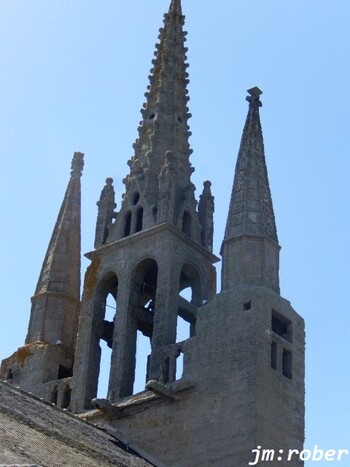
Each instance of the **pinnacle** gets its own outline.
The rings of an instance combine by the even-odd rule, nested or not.
[[[169,13],[172,12],[174,12],[180,15],[182,15],[181,0],[172,0],[169,9]]]
[[[80,152],[75,152],[73,156],[72,162],[71,165],[71,171],[72,169],[71,175],[76,174],[80,174],[81,176],[84,165],[84,154]]]

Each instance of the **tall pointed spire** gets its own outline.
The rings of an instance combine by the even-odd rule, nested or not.
[[[194,194],[195,187],[191,181],[191,175],[194,171],[189,160],[192,151],[189,145],[189,132],[188,120],[191,116],[187,104],[189,99],[187,89],[188,79],[185,40],[186,34],[183,30],[184,20],[180,0],[172,0],[168,12],[164,16],[164,27],[160,29],[159,42],[156,46],[155,57],[149,78],[150,83],[145,94],[146,100],[141,111],[142,117],[138,131],[138,138],[134,145],[134,155],[129,161],[130,173],[124,180],[126,190],[120,216],[112,228],[107,243],[125,236],[125,231],[129,234],[129,230],[122,227],[124,219],[132,209],[134,196],[137,191],[143,211],[142,229],[149,228],[156,224],[167,222],[182,228],[184,211],[190,215],[192,223],[192,239],[200,243],[200,227],[196,210],[197,203]]]
[[[259,110],[261,106],[260,96],[262,93],[259,88],[255,87],[248,90],[249,109],[243,133],[236,166],[235,174],[222,251],[223,259],[223,288],[229,288],[234,285],[266,285],[278,290],[278,262],[279,248],[274,214],[265,159],[262,130],[260,121]],[[241,239],[245,239],[243,244]]]
[[[142,167],[149,169],[151,178],[157,178],[165,159],[166,151],[172,151],[178,160],[181,170],[187,170],[187,181],[192,172],[188,160],[191,152],[188,145],[189,130],[187,121],[190,116],[188,112],[187,103],[189,99],[187,90],[188,78],[186,59],[185,35],[188,34],[183,31],[184,17],[182,13],[180,0],[172,0],[168,13],[164,15],[164,28],[160,29],[159,42],[156,46],[155,58],[152,62],[153,66],[149,77],[150,83],[148,90],[145,94],[147,100],[141,112],[143,117],[139,130],[139,137],[134,146],[135,152],[134,159],[140,159]]]
[[[73,352],[78,314],[78,306],[80,298],[80,262],[81,228],[80,224],[81,218],[81,188],[80,179],[83,168],[83,154],[76,151],[72,160],[71,175],[65,195],[44,260],[34,296],[32,298],[32,306],[30,322],[27,336],[26,343],[41,341],[49,342],[53,344],[60,342],[68,350]]]

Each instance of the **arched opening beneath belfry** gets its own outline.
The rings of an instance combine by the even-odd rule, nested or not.
[[[158,268],[156,261],[150,258],[144,260],[137,265],[132,276],[130,302],[130,308],[128,312],[128,319],[127,334],[125,344],[129,352],[133,352],[133,355],[129,355],[129,365],[127,386],[125,396],[144,390],[148,375],[149,357],[151,350],[151,341],[153,333],[154,316],[156,305],[156,299]]]
[[[179,291],[179,300],[176,335],[176,342],[180,342],[189,338],[195,335],[196,315],[196,308],[201,306],[205,303],[206,299],[204,284],[202,282],[201,275],[197,267],[190,264],[185,264],[182,268],[180,276]]]
[[[91,369],[91,376],[96,379],[93,383],[96,387],[96,395],[100,397],[106,397],[107,393],[111,361],[111,352],[113,344],[113,337],[116,314],[117,314],[117,303],[118,281],[117,276],[113,273],[107,273],[98,286],[96,291],[94,303],[94,310],[92,330],[92,352],[90,365]]]

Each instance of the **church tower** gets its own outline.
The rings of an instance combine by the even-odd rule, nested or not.
[[[82,169],[82,154],[76,153],[73,160],[72,174],[34,296],[26,345],[2,363],[1,376],[99,426],[157,466],[240,467],[254,461],[262,450],[269,449],[269,459],[274,465],[289,466],[288,450],[302,450],[304,438],[304,321],[279,293],[279,245],[266,165],[260,116],[261,92],[257,87],[248,90],[248,113],[242,136],[234,177],[231,199],[221,251],[222,261],[221,291],[217,293],[215,263],[220,260],[213,253],[213,225],[214,199],[208,179],[197,202],[191,176],[194,170],[190,161],[188,91],[184,20],[180,0],[172,0],[159,36],[133,155],[128,162],[129,171],[124,180],[125,191],[118,211],[112,179],[107,178],[98,203],[94,250],[86,254],[91,262],[85,274],[83,293],[79,304],[80,240],[80,177]],[[150,340],[150,351],[147,357],[145,389],[135,392],[136,344],[139,331]],[[112,349],[107,398],[97,398],[102,340]],[[180,319],[188,323],[188,336],[181,341],[176,335]],[[115,304],[112,320],[107,316],[108,300],[112,297]],[[180,357],[183,361],[182,376],[178,372]],[[304,464],[294,457],[293,465]],[[191,290],[190,296],[181,293],[186,289]]]
[[[253,450],[259,447],[275,450],[278,465],[288,465],[288,449],[302,449],[304,437],[304,324],[302,319],[279,293],[279,246],[266,165],[259,112],[261,91],[256,87],[248,91],[248,112],[239,151],[225,233],[222,245],[222,291],[216,294],[214,263],[219,260],[212,254],[214,201],[210,182],[206,180],[198,205],[190,177],[193,170],[190,163],[187,84],[185,36],[180,0],[173,0],[161,29],[147,93],[133,156],[129,162],[130,172],[124,180],[125,190],[120,211],[116,212],[112,180],[108,179],[99,199],[95,250],[87,255],[91,261],[85,279],[75,359],[71,410],[78,412],[85,411],[85,418],[105,428],[157,465],[201,466],[212,465],[232,467],[246,465],[254,459]],[[148,358],[146,391],[135,394],[133,390],[135,368],[136,334],[139,330],[151,340],[151,351]],[[105,340],[113,347],[107,399],[96,399],[101,339]],[[177,320],[179,316],[190,323],[190,335],[179,343],[176,338]],[[105,319],[106,298],[109,293],[116,299],[116,313],[112,322]],[[176,368],[179,355],[183,355],[183,375],[177,377]],[[191,287],[191,297],[188,301],[179,294],[186,287]]]
[[[176,342],[177,321],[179,316],[190,324],[191,334],[195,333],[197,310],[215,295],[216,276],[213,264],[218,260],[212,253],[213,198],[210,189],[210,182],[205,182],[198,210],[194,193],[195,189],[190,177],[193,171],[189,158],[192,151],[189,146],[188,108],[185,35],[182,29],[184,20],[179,0],[173,0],[160,33],[156,56],[154,60],[137,140],[134,145],[134,155],[129,161],[130,172],[124,180],[125,190],[120,211],[115,213],[114,192],[111,179],[107,179],[99,200],[95,242],[96,250],[87,255],[91,262],[86,274],[82,303],[74,371],[75,396],[73,406],[77,411],[91,408],[91,400],[96,396],[101,352],[99,343],[101,339],[107,340],[112,350],[108,398],[112,403],[132,394],[135,375],[136,334],[140,331],[151,340],[151,353],[148,358],[147,379],[167,384],[174,380],[175,360],[183,350]],[[106,296],[110,294],[116,299],[116,314],[112,323],[105,319]],[[189,302],[178,294],[189,286],[193,296]]]

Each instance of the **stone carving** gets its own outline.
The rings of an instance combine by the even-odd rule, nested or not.
[[[116,206],[115,199],[115,195],[112,178],[106,178],[106,184],[102,190],[101,193],[100,199],[97,203],[98,209],[98,213],[96,225],[95,240],[95,249],[105,243],[108,237],[109,227],[113,221],[117,216],[115,210]]]
[[[213,247],[213,242],[214,222],[213,218],[214,208],[214,198],[211,192],[211,181],[205,181],[203,191],[200,197],[198,208],[198,215],[200,224],[202,228],[201,235],[201,241],[202,245],[212,253]]]
[[[171,151],[167,151],[165,155],[165,161],[161,169],[159,176],[159,192],[158,213],[157,222],[174,222],[175,195],[177,179],[177,170],[175,164],[175,160],[174,155]]]
[[[71,174],[72,176],[75,175],[81,176],[83,170],[84,164],[84,154],[80,152],[75,152],[73,156],[72,162],[71,165]]]

